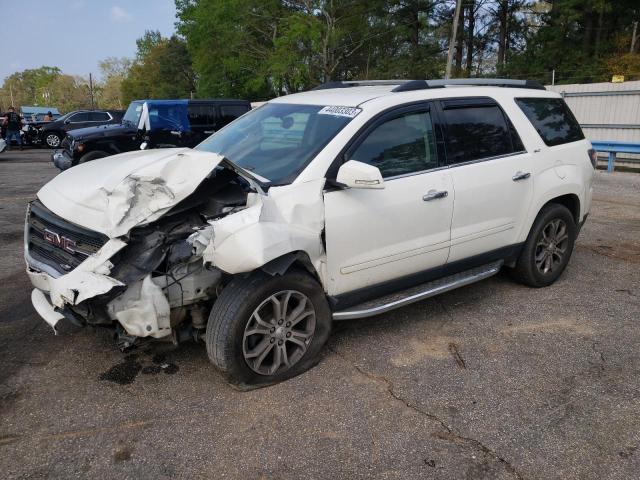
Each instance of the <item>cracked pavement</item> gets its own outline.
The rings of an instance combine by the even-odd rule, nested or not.
[[[35,313],[29,303],[30,286],[23,271],[22,230],[25,205],[39,187],[56,173],[43,149],[0,155],[0,236],[5,253],[0,259],[3,290],[0,299],[0,463],[4,478],[161,478],[321,479],[325,478],[442,479],[633,479],[640,470],[640,217],[640,175],[597,173],[594,206],[566,272],[553,287],[532,290],[514,283],[505,274],[374,318],[336,324],[320,365],[303,375],[279,385],[244,393],[231,389],[208,363],[203,345],[183,344],[178,349],[159,343],[123,356],[104,332],[68,327],[57,337]]]

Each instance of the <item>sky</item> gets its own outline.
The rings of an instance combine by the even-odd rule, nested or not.
[[[0,22],[2,26],[2,41],[0,45],[0,86],[5,78],[16,71],[43,66],[59,67],[63,73],[88,77],[89,72],[99,78],[98,61],[108,57],[134,57],[136,50],[135,40],[143,35],[145,30],[159,30],[163,36],[170,36],[175,30],[175,0],[0,0]]]

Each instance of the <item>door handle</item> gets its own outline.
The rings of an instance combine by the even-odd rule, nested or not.
[[[519,171],[512,177],[513,181],[518,181],[527,179],[532,175],[528,172],[525,172]]]
[[[448,191],[441,191],[431,190],[428,192],[422,197],[423,201],[430,201],[432,200],[444,198],[448,196]]]

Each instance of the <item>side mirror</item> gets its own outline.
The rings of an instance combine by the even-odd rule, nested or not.
[[[68,124],[72,122],[68,119],[64,121],[64,124]]]
[[[340,167],[338,171],[336,181],[351,188],[368,189],[381,189],[385,188],[383,179],[380,171],[377,167],[354,160],[349,160]]]

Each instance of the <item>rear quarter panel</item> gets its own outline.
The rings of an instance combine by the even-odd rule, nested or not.
[[[534,191],[532,203],[522,230],[519,235],[520,241],[525,241],[530,230],[538,214],[545,204],[560,196],[572,194],[578,197],[580,208],[577,220],[582,221],[590,208],[593,177],[593,170],[588,155],[590,144],[586,139],[578,142],[551,147],[540,147],[540,151],[534,153]]]

